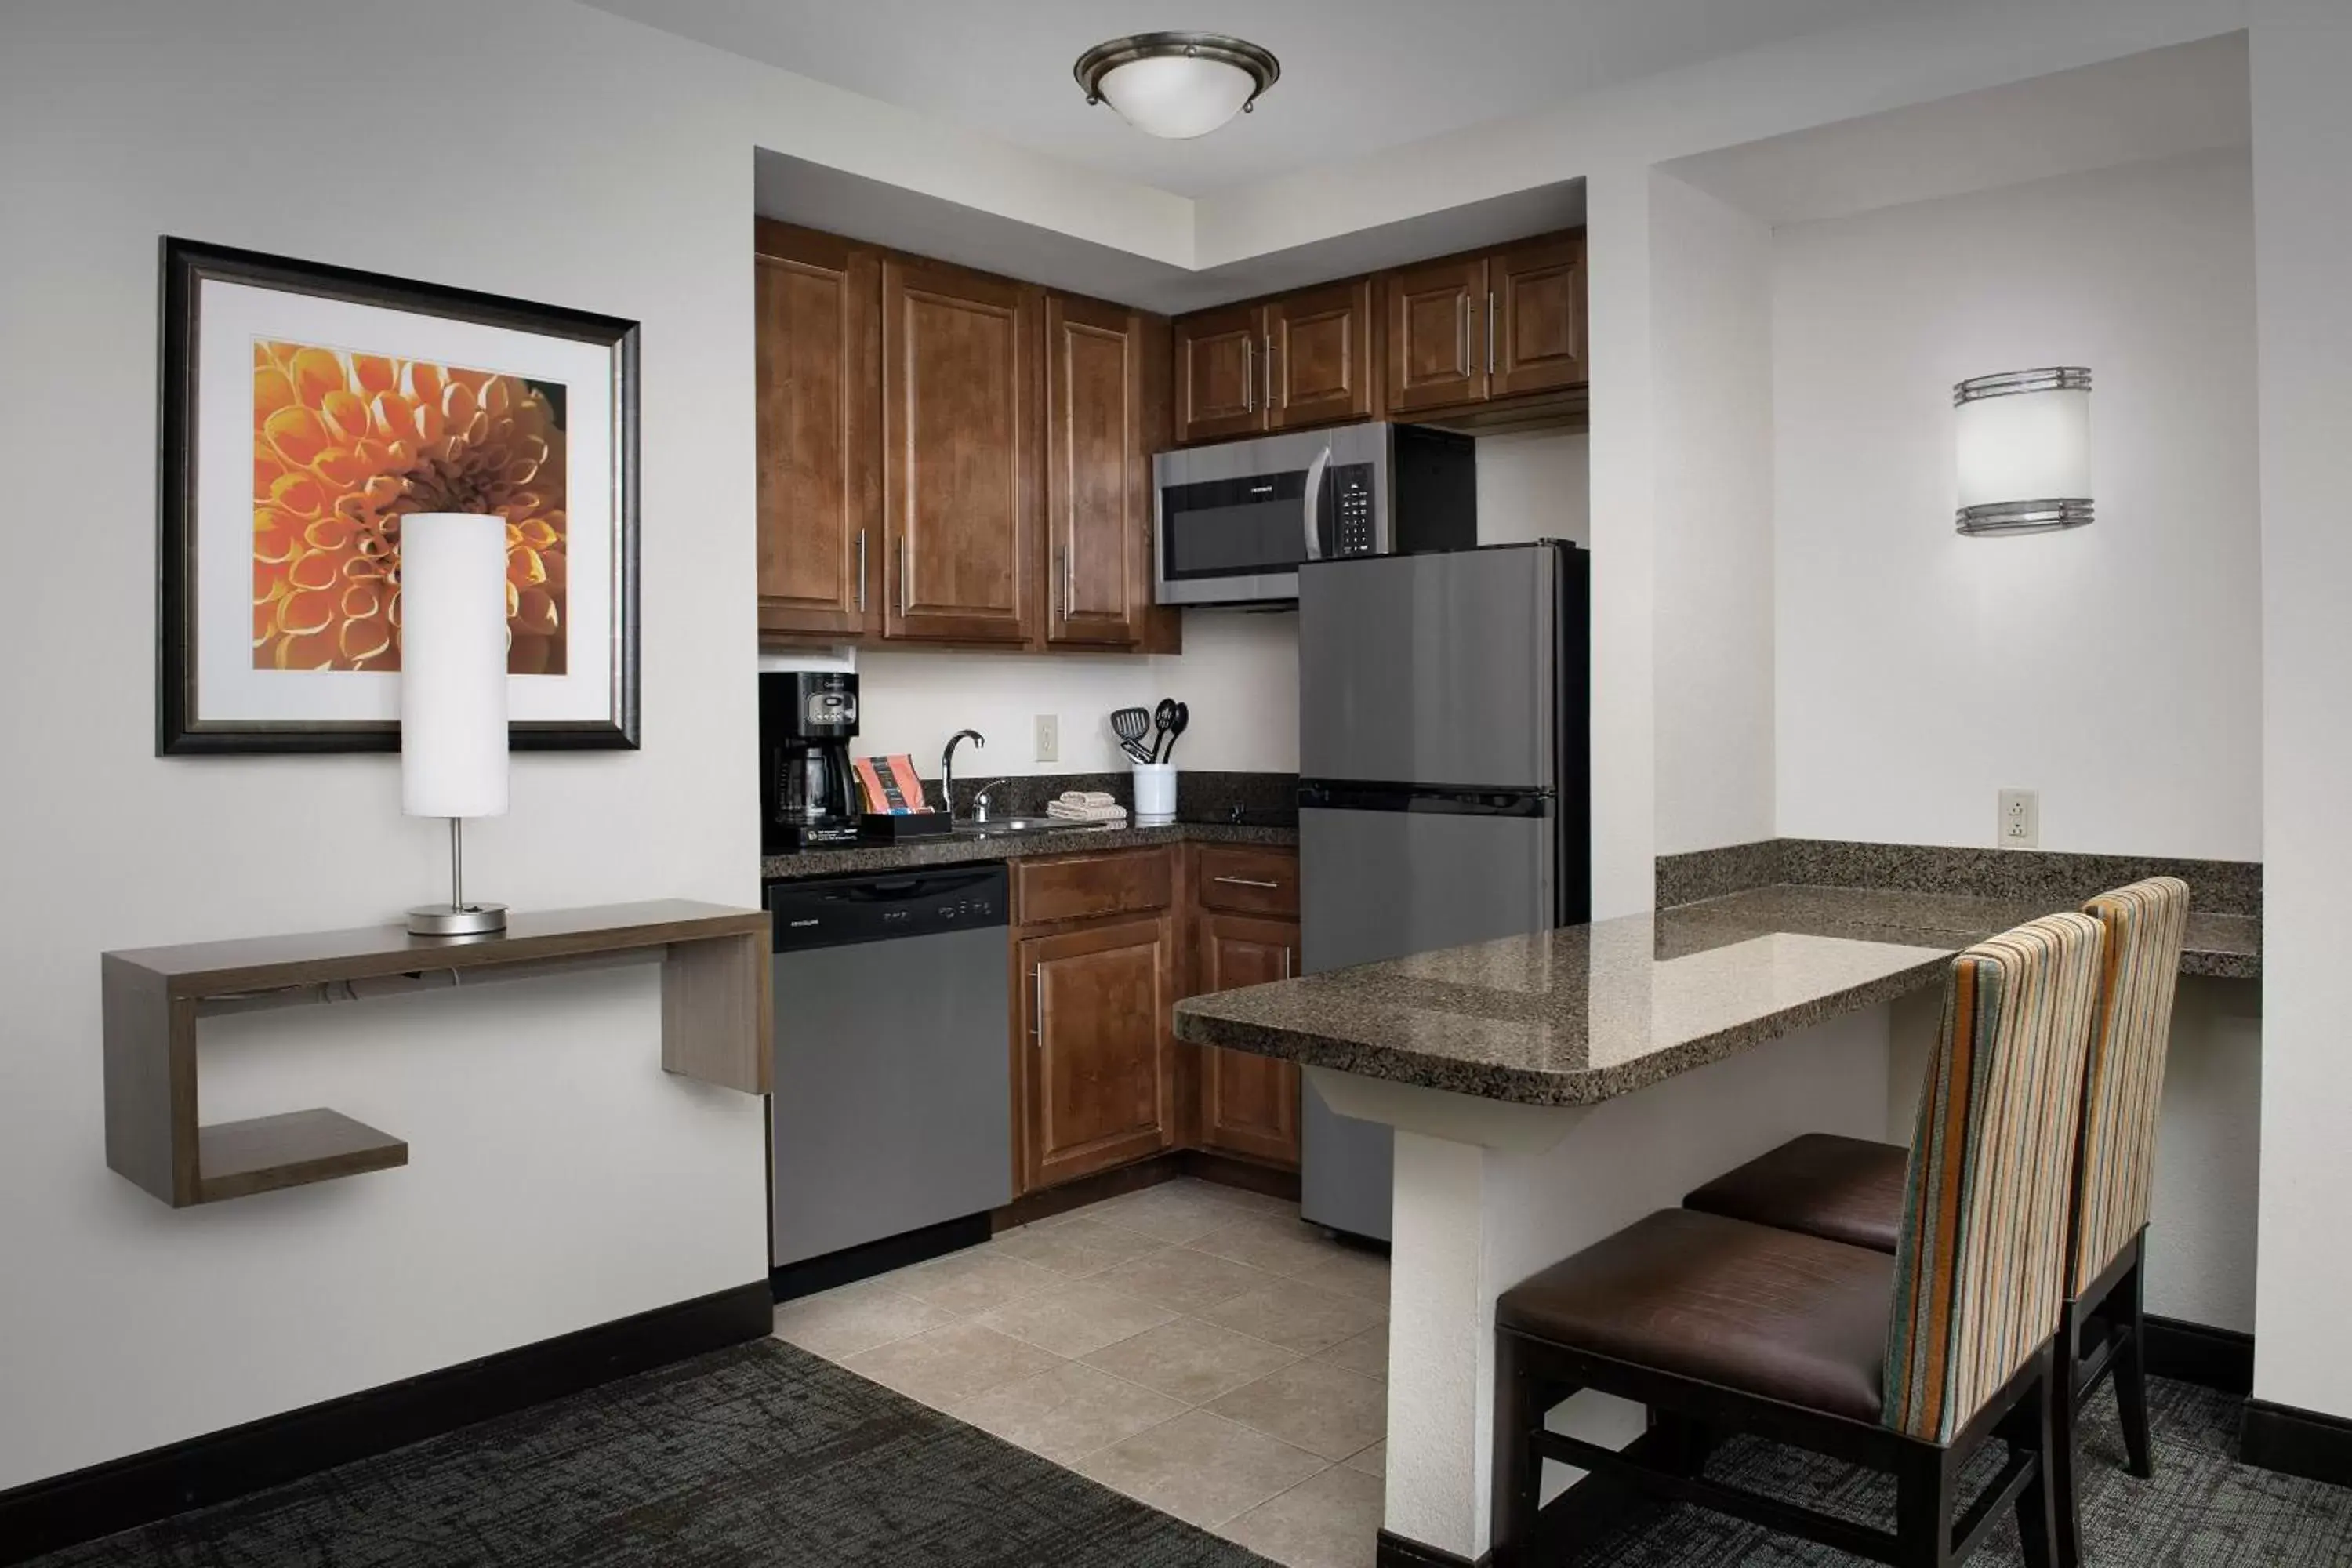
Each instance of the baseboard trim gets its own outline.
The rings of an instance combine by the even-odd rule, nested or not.
[[[2248,1399],[2242,1415],[2239,1458],[2244,1463],[2290,1475],[2340,1486],[2352,1486],[2352,1420],[2285,1406],[2257,1399]]]
[[[1300,1197],[1301,1184],[1298,1170],[1263,1163],[1215,1151],[1189,1149],[1179,1152],[1181,1173],[1204,1181],[1295,1202]]]
[[[1377,1536],[1376,1568],[1488,1568],[1491,1557],[1486,1554],[1475,1560],[1398,1535],[1383,1528]]]
[[[145,1524],[189,1509],[217,1503],[675,1361],[763,1336],[773,1324],[770,1282],[764,1278],[736,1288],[0,1492],[0,1563],[13,1563]]]
[[[781,1303],[869,1278],[989,1241],[993,1233],[992,1212],[984,1210],[973,1215],[772,1268],[769,1277],[774,1301]]]
[[[2253,1384],[2254,1342],[2252,1334],[2182,1321],[2151,1316],[2144,1318],[2146,1371],[2152,1376],[2189,1383],[2242,1397],[2251,1394]]]

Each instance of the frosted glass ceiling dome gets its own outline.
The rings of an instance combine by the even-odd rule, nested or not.
[[[1150,134],[1167,139],[1190,139],[1209,133],[1251,108],[1280,75],[1279,62],[1269,51],[1241,39],[1212,33],[1162,32],[1117,38],[1089,49],[1076,60],[1073,73],[1091,104],[1106,101],[1129,123]]]

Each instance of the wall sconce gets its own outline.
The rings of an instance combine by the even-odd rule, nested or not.
[[[1958,488],[1957,531],[1967,536],[2030,533],[2080,527],[2094,521],[2089,465],[2088,402],[2093,378],[2086,367],[2055,367],[1977,377],[1954,387]]]

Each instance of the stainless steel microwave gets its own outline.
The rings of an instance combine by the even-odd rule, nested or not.
[[[1469,437],[1423,426],[1370,422],[1165,452],[1154,457],[1155,599],[1162,605],[1226,605],[1296,601],[1298,566],[1323,558],[1409,553],[1470,547],[1477,543],[1475,445]]]

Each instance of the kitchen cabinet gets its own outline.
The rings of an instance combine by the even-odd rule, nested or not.
[[[890,591],[884,605],[883,635],[889,639],[1025,644],[1034,633],[1034,526],[1038,510],[1043,289],[940,264],[892,256],[881,264],[883,509]]]
[[[1201,1048],[1200,1141],[1202,1147],[1295,1169],[1299,1160],[1300,1074],[1296,1063],[1211,1047]],[[1204,910],[1194,918],[1192,938],[1195,994],[1288,979],[1297,973],[1299,930],[1298,924]]]
[[[1057,293],[1045,302],[1046,492],[1042,577],[1047,645],[1115,647],[1167,644],[1177,611],[1155,611],[1153,604],[1151,448],[1165,416],[1156,406],[1167,385],[1165,322],[1139,311]]]
[[[1375,410],[1376,357],[1372,349],[1374,321],[1372,280],[1360,279],[1183,318],[1175,325],[1175,437],[1179,444],[1227,438],[1372,417]]]
[[[1493,345],[1487,353],[1488,397],[1497,399],[1580,386],[1589,381],[1587,302],[1584,237],[1580,232],[1507,248],[1487,258],[1488,316]]]
[[[1388,408],[1391,416],[1480,401],[1486,395],[1486,375],[1474,347],[1487,287],[1484,258],[1437,263],[1391,273],[1384,281]]]
[[[1160,1152],[1175,1144],[1175,1048],[1170,1020],[1181,971],[1172,896],[1173,852],[1158,849],[1014,863],[1015,1070],[1022,1191],[1047,1187]]]
[[[1580,386],[1588,381],[1584,243],[1580,233],[1544,238],[1473,257],[1453,258],[1392,273],[1386,280],[1387,403],[1391,414],[1458,408]]]
[[[856,636],[866,627],[880,542],[879,256],[836,237],[762,220],[755,256],[758,599],[761,631]]]

